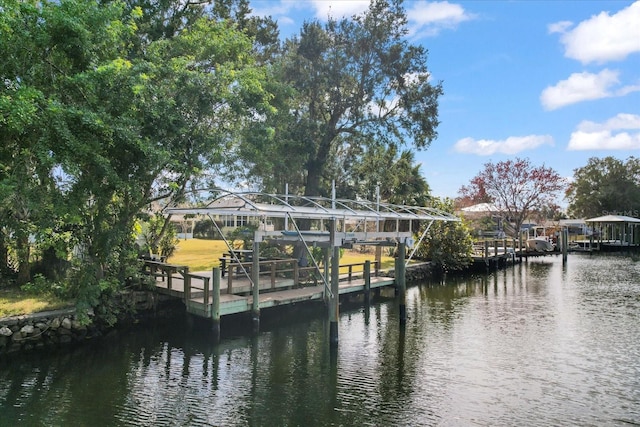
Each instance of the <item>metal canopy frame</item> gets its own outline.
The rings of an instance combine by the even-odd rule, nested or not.
[[[261,217],[305,219],[363,219],[375,221],[388,220],[419,220],[460,221],[456,216],[433,208],[414,206],[400,205],[362,200],[334,199],[330,198],[292,195],[281,195],[258,192],[233,192],[225,190],[215,190],[219,195],[202,207],[167,207],[162,211],[167,214],[234,215]]]
[[[199,207],[166,207],[163,212],[169,215],[230,215],[260,218],[265,223],[267,219],[278,218],[284,219],[285,229],[275,231],[259,230],[255,232],[254,241],[277,240],[283,243],[301,241],[315,245],[326,246],[330,244],[334,246],[369,245],[381,245],[392,246],[399,242],[405,243],[411,248],[414,244],[413,233],[411,229],[413,221],[425,221],[430,222],[418,240],[422,241],[434,221],[461,221],[458,217],[435,208],[394,204],[378,202],[285,194],[272,194],[252,191],[244,192],[235,192],[213,188],[210,192],[217,195],[210,201]],[[327,230],[301,231],[297,225],[289,230],[289,222],[301,220],[333,220],[335,229]],[[384,221],[395,221],[395,231],[379,231],[379,224]],[[347,232],[345,227],[348,221],[356,222],[355,231]],[[367,222],[376,223],[376,231],[367,231]],[[400,222],[408,223],[408,230],[400,231]],[[341,222],[343,228],[340,232],[335,224]],[[360,226],[362,231],[357,231]]]
[[[350,247],[355,244],[364,245],[394,246],[398,243],[403,243],[410,247],[415,246],[411,226],[414,221],[429,221],[418,241],[418,246],[435,221],[461,221],[458,217],[434,208],[392,204],[388,203],[320,197],[312,197],[286,194],[282,195],[259,192],[235,192],[213,188],[209,192],[216,195],[211,201],[199,207],[165,207],[162,212],[168,215],[202,215],[210,218],[223,238],[235,261],[240,262],[213,218],[216,215],[228,215],[260,218],[265,224],[268,218],[283,218],[285,230],[258,230],[254,231],[254,242],[268,241],[283,244],[294,244],[301,243],[312,261],[310,246],[331,247]],[[330,221],[330,230],[317,230],[303,231],[295,222],[309,220]],[[379,224],[383,221],[395,221],[395,231],[379,231]],[[355,230],[362,226],[364,230],[347,232],[345,227],[348,221],[356,221]],[[332,296],[330,284],[321,274],[327,293]],[[408,222],[408,231],[400,231],[400,222]],[[375,222],[375,231],[368,231],[367,225],[368,221]],[[245,274],[254,286],[253,280],[243,267]],[[416,245],[409,258],[410,261],[417,249]],[[314,266],[319,274],[321,268],[314,262]],[[342,221],[342,231],[338,231],[338,225]]]
[[[400,240],[413,247],[413,233],[411,229],[412,221],[460,221],[456,216],[430,207],[411,206],[369,201],[303,196],[286,194],[282,195],[259,192],[238,192],[216,189],[211,191],[217,194],[210,202],[200,207],[168,207],[163,210],[165,214],[192,215],[231,215],[251,217],[257,217],[264,221],[269,218],[282,218],[285,222],[285,230],[275,231],[258,230],[255,235],[255,241],[261,241],[265,239],[279,239],[283,241],[303,240],[310,242],[325,244],[329,241],[329,233],[309,232],[302,232],[295,226],[296,235],[286,234],[289,220],[333,220],[342,221],[343,227],[342,234],[336,229],[331,231],[336,233],[332,242],[337,246],[360,244],[378,245],[383,244],[391,245]],[[347,221],[356,221],[365,227],[361,232],[346,232],[344,228]],[[380,222],[392,220],[396,223],[395,231],[378,231]],[[370,221],[376,223],[376,232],[367,231],[366,224]],[[409,223],[409,231],[400,231],[399,225],[402,220]],[[418,241],[422,241],[431,224],[430,223]]]

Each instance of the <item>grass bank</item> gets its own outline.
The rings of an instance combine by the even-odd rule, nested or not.
[[[0,289],[0,318],[12,316],[29,314],[39,312],[65,308],[73,306],[73,302],[62,300],[52,296],[39,296],[26,293],[16,288],[11,288],[7,289]]]
[[[215,240],[189,239],[180,241],[174,254],[166,261],[171,264],[188,266],[191,271],[201,271],[208,270],[219,265],[219,258],[221,258],[223,253],[227,252],[227,248],[223,240]],[[375,253],[372,251],[365,253],[355,250],[345,250],[340,261],[341,264],[349,264],[362,263],[367,260],[375,261]],[[382,264],[381,269],[392,268],[394,264],[394,258],[387,256],[383,256],[381,260]]]

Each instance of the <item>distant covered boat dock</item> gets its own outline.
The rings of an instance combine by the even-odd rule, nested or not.
[[[619,250],[636,250],[640,248],[640,219],[634,217],[619,215],[606,215],[585,220],[585,222],[591,227],[592,231],[588,240],[578,242],[581,248],[585,250],[618,251]]]

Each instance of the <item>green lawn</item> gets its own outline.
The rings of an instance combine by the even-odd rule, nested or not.
[[[174,255],[167,260],[168,263],[178,265],[188,266],[191,271],[199,271],[208,270],[219,265],[219,260],[223,253],[227,252],[227,248],[223,240],[211,240],[189,239],[187,240],[180,240]]]
[[[171,264],[188,266],[191,271],[200,271],[207,270],[219,265],[219,260],[223,253],[227,252],[227,248],[224,242],[220,240],[212,240],[191,239],[179,241],[178,247],[173,256],[166,261]],[[375,255],[373,251],[369,253],[362,253],[358,251],[344,251],[340,261],[341,264],[346,264],[361,263],[367,260],[375,261]],[[393,267],[394,260],[392,257],[382,256],[382,269]],[[344,272],[348,271],[344,268]]]
[[[46,296],[48,297],[36,296],[25,293],[19,289],[14,288],[8,289],[0,289],[0,318],[9,316],[22,315],[38,312],[59,309],[73,306],[73,302],[69,301],[64,301],[54,297]]]

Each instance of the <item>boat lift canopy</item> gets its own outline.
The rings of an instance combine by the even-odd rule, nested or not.
[[[260,227],[255,236],[256,242],[268,239],[278,239],[284,241],[291,241],[303,239],[308,242],[319,243],[329,241],[331,230],[322,228],[314,230],[299,230],[296,221],[305,220],[334,220],[342,223],[342,230],[332,230],[335,234],[333,240],[335,247],[351,244],[380,244],[403,241],[412,247],[413,234],[411,227],[412,221],[426,221],[431,224],[435,221],[459,221],[458,217],[434,208],[391,204],[378,202],[292,195],[281,195],[258,192],[232,192],[224,190],[215,190],[216,196],[209,202],[199,207],[168,207],[163,210],[164,214],[177,215],[203,215],[207,216],[228,215],[256,217],[264,224],[267,219],[280,218],[284,219],[284,229],[275,231]],[[395,221],[394,231],[380,231],[378,225],[385,221]],[[353,230],[347,231],[344,226],[350,222]],[[403,222],[409,224],[401,231],[399,225]],[[369,230],[371,224],[376,224],[374,232]]]
[[[333,295],[328,279],[320,274],[320,268],[311,255],[310,246],[329,248],[343,247],[348,248],[356,244],[363,245],[394,246],[399,242],[414,248],[408,259],[411,259],[434,221],[460,221],[456,216],[433,208],[401,205],[366,201],[292,195],[280,195],[257,192],[232,192],[224,190],[214,190],[210,192],[217,195],[211,201],[200,207],[166,207],[163,212],[169,215],[201,215],[208,216],[221,235],[234,258],[235,262],[239,263],[237,256],[212,216],[223,215],[257,217],[262,225],[254,233],[254,242],[268,241],[271,243],[292,245],[303,244],[309,259],[314,263],[315,269],[322,278],[327,294]],[[411,228],[414,221],[429,221],[415,247]],[[266,227],[267,220],[276,218],[280,219],[281,230],[271,230]],[[385,221],[391,221],[394,226],[394,231],[387,231]],[[297,222],[306,221],[310,227],[301,230]],[[240,263],[243,272],[253,285],[254,281]]]

